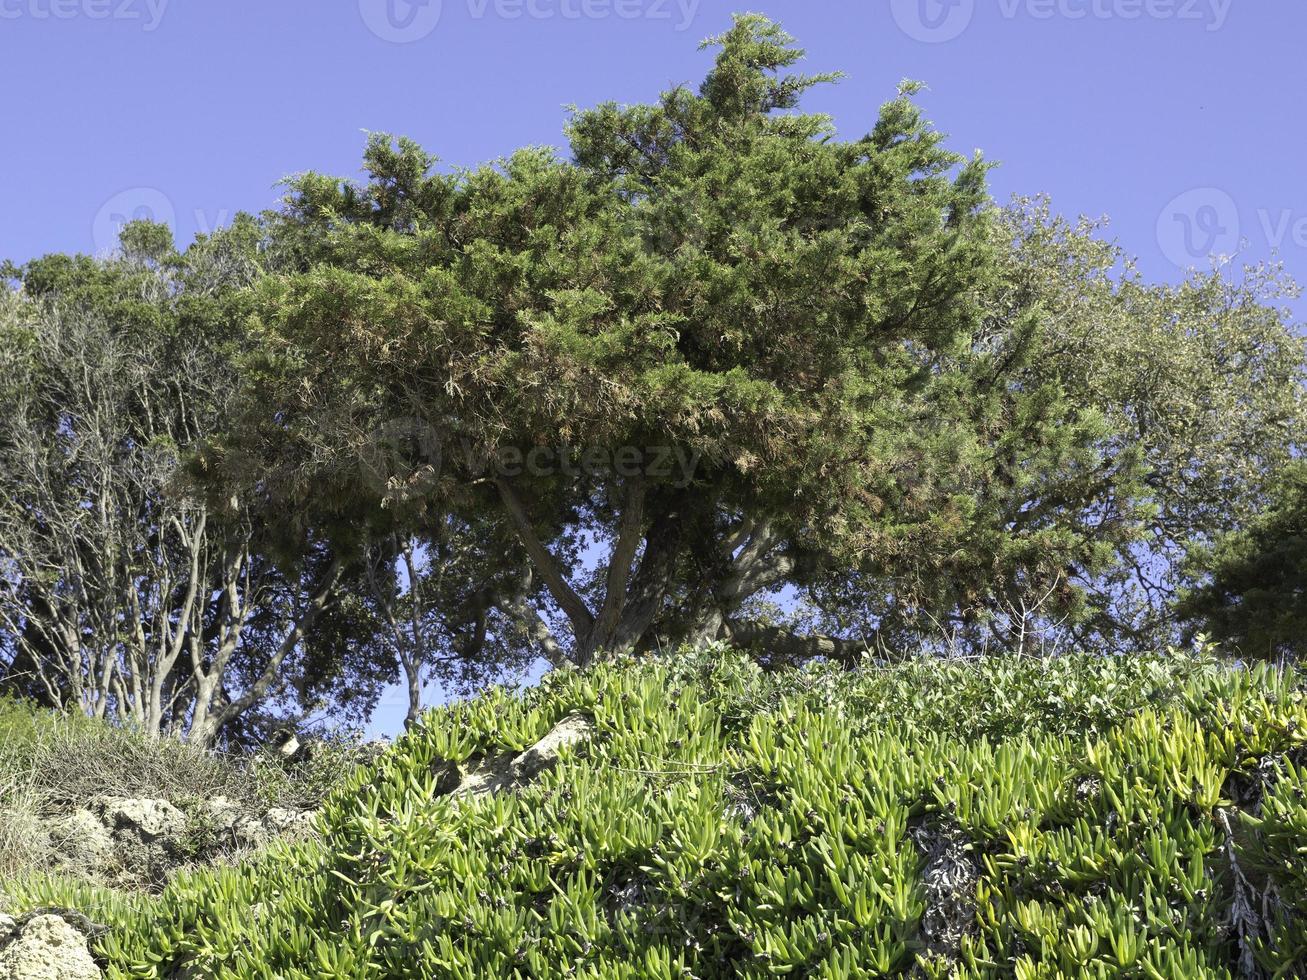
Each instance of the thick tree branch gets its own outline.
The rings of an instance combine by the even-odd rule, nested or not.
[[[624,652],[635,648],[661,611],[675,574],[677,559],[680,552],[684,523],[679,508],[664,510],[653,522],[646,533],[644,553],[628,589],[628,594],[623,613],[612,642],[613,651]]]
[[[758,652],[758,658],[767,668],[775,669],[820,658],[828,659],[850,667],[859,663],[864,656],[875,648],[875,640],[866,638],[845,639],[818,634],[800,635],[784,628],[746,620],[729,620],[726,625],[726,638],[732,643],[742,648],[755,648]]]
[[[728,554],[732,555],[729,564],[729,576],[711,585],[711,591],[701,601],[692,638],[693,643],[704,643],[716,639],[724,628],[728,619],[746,599],[767,587],[780,581],[794,568],[794,562],[785,552],[775,550],[784,538],[769,520],[757,521],[746,516],[730,539]]]
[[[299,643],[323,611],[342,574],[342,562],[337,558],[333,562],[310,599],[305,609],[283,640],[260,676],[241,697],[233,699],[220,711],[212,717],[209,732],[201,733],[204,738],[210,739],[226,724],[263,699],[268,690],[276,679],[282,664]]]
[[[628,485],[616,540],[607,570],[603,605],[592,633],[584,645],[583,663],[589,661],[601,647],[610,646],[619,625],[627,599],[627,593],[633,563],[643,535],[645,488],[644,480],[637,477]]]
[[[571,622],[579,644],[584,644],[594,629],[594,617],[586,604],[567,581],[558,563],[537,536],[521,499],[508,481],[502,477],[495,480],[498,491],[519,538],[547,589]]]
[[[575,666],[540,615],[523,595],[500,598],[496,606],[506,616],[533,642],[539,647],[543,656],[555,668]]]

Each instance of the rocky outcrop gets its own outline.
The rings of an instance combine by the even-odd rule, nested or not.
[[[513,756],[503,755],[470,761],[464,767],[452,766],[446,776],[437,787],[437,793],[446,792],[455,797],[480,797],[510,788],[513,784],[512,768]]]
[[[75,877],[128,888],[159,887],[178,867],[215,861],[242,851],[266,846],[276,839],[300,839],[312,835],[317,812],[277,808],[260,813],[222,796],[184,808],[165,800],[107,797],[88,801],[82,808],[44,820],[43,828],[53,848],[55,868]],[[41,910],[19,921],[0,914],[0,980],[98,980],[102,976],[90,953],[87,937],[96,938],[98,928],[71,911]]]
[[[101,980],[102,975],[91,954],[86,936],[59,914],[39,914],[29,918],[21,927],[11,919],[0,917],[0,980]]]
[[[202,838],[209,838],[216,847],[255,848],[265,846],[275,838],[302,839],[312,835],[317,811],[302,811],[280,808],[271,809],[261,816],[250,815],[244,808],[225,797],[216,797],[201,806],[199,814],[199,833]]]
[[[562,751],[587,740],[593,728],[592,720],[583,715],[575,713],[563,719],[535,745],[529,748],[512,761],[512,771],[516,782],[530,781],[542,772],[555,766],[559,760]]]
[[[50,822],[48,829],[50,841],[60,862],[78,868],[96,868],[108,866],[114,859],[115,844],[110,830],[97,815],[84,809]]]
[[[593,722],[585,715],[574,713],[565,718],[538,742],[517,756],[509,754],[475,760],[460,768],[452,767],[448,790],[454,797],[467,796],[475,797],[520,787],[557,764],[564,750],[588,740],[593,730]]]
[[[184,839],[187,827],[187,816],[169,801],[138,799],[111,799],[100,800],[92,810],[110,832],[120,866],[131,869],[142,869],[149,878],[161,877],[169,866],[185,856]]]
[[[265,814],[261,822],[262,830],[271,837],[277,837],[289,839],[302,839],[312,834],[317,813],[275,808]]]
[[[83,877],[124,884],[161,883],[176,868],[186,864],[208,863],[240,851],[260,848],[279,838],[297,839],[312,835],[316,812],[273,808],[261,814],[224,797],[217,797],[185,810],[166,800],[107,798],[91,801],[85,808],[48,820],[46,826],[58,867]]]
[[[237,846],[257,846],[260,842],[260,823],[248,815],[243,807],[223,795],[210,799],[201,805],[199,815],[201,825],[217,838]]]

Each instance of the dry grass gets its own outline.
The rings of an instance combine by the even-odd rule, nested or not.
[[[55,713],[0,699],[0,882],[51,869],[55,851],[45,825],[49,819],[86,807],[94,798],[109,797],[167,800],[186,810],[214,797],[225,797],[254,817],[272,808],[303,810],[316,808],[333,785],[352,768],[346,749],[327,750],[310,764],[295,766],[265,756],[229,757],[212,753],[169,739],[153,739],[76,715]]]
[[[48,867],[52,856],[51,842],[40,817],[42,799],[29,780],[8,774],[0,777],[0,883]]]

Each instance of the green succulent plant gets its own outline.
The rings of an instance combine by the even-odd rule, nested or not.
[[[848,672],[823,666],[765,675],[731,651],[719,650],[555,674],[525,695],[498,690],[437,711],[332,797],[321,818],[322,840],[276,847],[250,864],[178,877],[159,898],[123,901],[32,880],[18,885],[18,904],[90,908],[112,927],[96,947],[114,980],[184,975],[220,978],[597,978],[1110,977],[1173,978],[1301,975],[1307,958],[1307,700],[1302,677],[1290,670],[1232,668],[1204,655],[958,662],[920,659]],[[592,719],[592,735],[518,790],[473,799],[448,794],[447,766],[520,752],[574,711]]]

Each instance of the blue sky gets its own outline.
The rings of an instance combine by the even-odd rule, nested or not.
[[[929,84],[920,101],[957,151],[980,150],[1002,165],[991,175],[994,194],[1048,192],[1062,213],[1112,216],[1112,232],[1153,279],[1173,279],[1212,250],[1258,260],[1278,251],[1294,275],[1307,282],[1307,186],[1302,179],[1307,147],[1300,125],[1307,87],[1302,48],[1307,35],[1307,4],[1296,0],[634,0],[222,0],[0,0],[0,89],[6,93],[0,157],[0,257],[21,260],[50,251],[102,251],[122,218],[147,214],[174,224],[180,240],[276,202],[278,178],[303,169],[356,175],[366,129],[410,135],[450,165],[477,164],[526,144],[560,144],[566,104],[648,100],[672,83],[699,81],[711,60],[697,42],[728,27],[732,10],[757,9],[780,20],[808,48],[807,70],[843,69],[847,79],[814,94],[808,107],[832,113],[844,137],[861,136],[903,77]]]

